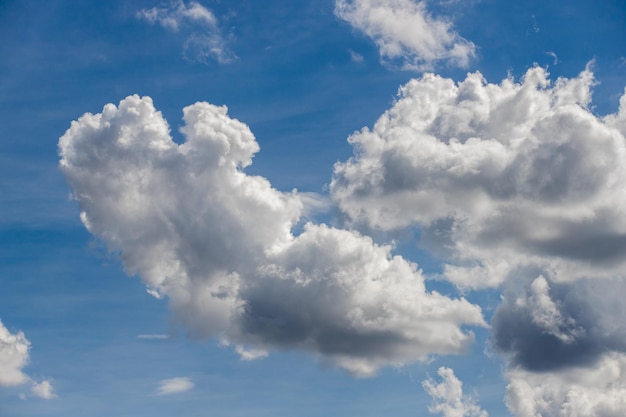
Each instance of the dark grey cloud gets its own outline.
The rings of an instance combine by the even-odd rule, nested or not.
[[[620,279],[610,280],[581,280],[569,283],[548,283],[543,277],[539,277],[528,287],[517,292],[511,291],[507,294],[492,319],[493,346],[508,357],[513,365],[532,371],[553,371],[574,366],[591,366],[610,352],[619,352],[626,353],[626,303],[622,302],[626,289],[626,282]]]

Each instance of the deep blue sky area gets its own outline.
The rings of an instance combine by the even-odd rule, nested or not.
[[[619,0],[538,1],[471,0],[269,1],[238,0],[158,1],[4,0],[0,2],[0,209],[0,321],[12,336],[22,332],[30,344],[27,363],[18,367],[26,378],[19,383],[0,382],[0,416],[230,416],[441,416],[476,417],[527,416],[514,405],[505,405],[506,388],[522,363],[495,348],[489,324],[506,292],[518,288],[512,281],[473,290],[445,276],[447,245],[439,253],[421,239],[423,224],[411,223],[402,230],[380,230],[372,225],[353,223],[329,192],[334,166],[361,151],[347,141],[349,136],[365,127],[371,128],[383,113],[393,107],[400,87],[428,72],[459,82],[478,70],[490,85],[510,77],[519,84],[534,65],[546,69],[553,86],[559,77],[576,78],[588,65],[595,77],[592,100],[587,109],[596,121],[618,111],[626,80],[626,2]],[[474,341],[460,355],[435,350],[417,359],[394,361],[385,359],[375,375],[354,375],[324,350],[268,341],[261,343],[270,356],[248,362],[215,335],[200,337],[183,324],[168,296],[158,299],[147,293],[143,272],[128,271],[126,247],[112,249],[105,232],[91,234],[80,221],[81,201],[59,168],[59,139],[76,119],[134,94],[149,96],[168,123],[175,143],[184,143],[182,108],[199,101],[228,106],[228,115],[248,125],[261,149],[244,172],[266,178],[276,190],[289,193],[293,188],[317,201],[320,206],[296,222],[295,235],[301,232],[306,221],[352,230],[394,248],[389,251],[419,265],[424,272],[426,289],[480,306],[487,326],[462,325],[462,330],[474,333]],[[386,27],[379,28],[365,17],[351,21],[337,11],[339,2],[355,7],[421,11],[432,22],[445,25],[458,42],[471,42],[475,48],[464,66],[446,56],[446,44],[440,57],[423,58],[418,47],[405,47],[400,58],[388,59],[380,45],[403,35]],[[451,368],[463,385],[465,414],[452,414],[433,405],[450,397],[429,395],[421,381],[440,382],[439,367]],[[38,395],[34,388],[41,381],[49,381],[52,391]],[[192,14],[191,10],[208,12],[215,20]],[[609,406],[605,414],[583,414],[604,417],[617,416]],[[403,69],[398,60],[423,64]],[[0,337],[0,373],[5,352]],[[614,384],[626,392],[624,377]],[[167,392],[168,381],[182,384]],[[560,309],[576,297],[564,297]],[[543,271],[540,266],[529,267],[522,270]],[[150,9],[160,18],[147,18]],[[609,351],[623,355],[622,347]]]

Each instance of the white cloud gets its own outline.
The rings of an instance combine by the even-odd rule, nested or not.
[[[453,299],[425,290],[422,274],[416,265],[391,254],[391,247],[375,245],[371,239],[357,233],[309,223],[297,237],[290,232],[303,216],[303,200],[296,192],[283,193],[271,187],[265,178],[244,173],[259,147],[248,127],[227,115],[227,108],[200,103],[184,108],[183,145],[171,141],[168,125],[147,97],[130,96],[116,106],[108,103],[101,114],[86,114],[73,124],[59,142],[62,170],[82,209],[81,219],[90,232],[104,241],[112,252],[119,252],[128,275],[138,274],[154,294],[167,296],[176,321],[195,335],[224,339],[234,346],[249,346],[247,353],[275,348],[304,350],[359,375],[370,375],[383,365],[400,365],[425,358],[431,354],[463,353],[473,340],[473,334],[460,327],[464,325],[485,325],[479,308],[463,299]]]
[[[622,417],[626,408],[626,355],[614,353],[605,355],[600,362],[588,367],[576,367],[554,372],[533,373],[517,369],[510,370],[507,374],[510,382],[507,388],[506,403],[511,412],[517,417]]]
[[[218,21],[213,12],[196,1],[191,1],[187,6],[183,0],[178,0],[171,3],[169,7],[155,7],[148,9],[143,9],[137,12],[137,18],[145,20],[152,24],[158,24],[165,28],[175,32],[184,30],[189,34],[183,46],[183,52],[186,59],[203,62],[213,59],[220,63],[227,63],[236,59],[236,55],[230,50],[224,37],[221,32]]]
[[[443,62],[459,66],[466,67],[475,53],[475,44],[464,39],[452,30],[452,24],[444,19],[434,17],[427,11],[425,1],[405,0],[335,0],[335,14],[355,28],[363,32],[377,44],[382,61],[409,70],[419,70],[428,69],[438,62]]]
[[[23,368],[29,363],[29,352],[31,344],[26,338],[23,332],[19,331],[15,334],[10,333],[0,320],[0,387],[5,386],[19,386],[30,382],[32,392],[34,395],[43,399],[51,399],[56,397],[53,390],[50,380],[44,380],[37,382],[23,372]]]
[[[455,375],[452,369],[441,366],[438,370],[438,374],[443,380],[438,384],[432,379],[424,380],[422,384],[427,393],[432,397],[432,403],[429,407],[430,413],[436,414],[440,414],[444,417],[488,417],[487,412],[481,409],[474,399],[463,393],[462,383]]]
[[[166,379],[159,382],[158,387],[156,393],[158,395],[169,395],[178,394],[189,391],[195,386],[190,377],[175,377],[177,378]]]
[[[0,386],[14,386],[24,384],[31,379],[21,371],[27,364],[29,360],[29,354],[30,342],[25,338],[24,333],[20,331],[15,334],[10,333],[0,320]]]
[[[43,380],[40,382],[32,382],[32,393],[36,396],[43,399],[51,399],[56,398],[56,394],[54,392],[51,382],[48,380]]]
[[[524,268],[558,282],[590,277],[623,277],[626,257],[626,191],[625,102],[623,98],[619,113],[600,118],[588,111],[594,74],[588,68],[576,78],[550,82],[545,70],[536,67],[529,70],[519,84],[508,78],[500,84],[488,84],[480,73],[469,74],[460,84],[429,73],[401,87],[399,99],[377,122],[372,130],[365,128],[348,139],[355,149],[355,157],[336,165],[330,194],[338,206],[355,223],[383,230],[417,227],[421,230],[422,244],[447,262],[444,273],[446,278],[462,287],[479,287],[499,285],[513,272],[522,273]]]

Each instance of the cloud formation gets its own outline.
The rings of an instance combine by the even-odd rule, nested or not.
[[[190,377],[175,377],[177,378],[166,379],[159,382],[158,387],[156,393],[158,395],[169,395],[178,394],[189,391],[195,386]]]
[[[371,375],[382,365],[398,365],[426,358],[429,354],[463,353],[474,338],[461,325],[484,325],[480,308],[462,299],[453,299],[426,290],[419,268],[359,233],[308,223],[297,237],[290,231],[303,214],[303,204],[298,192],[279,192],[263,177],[247,175],[244,171],[260,148],[247,126],[227,115],[227,108],[199,102],[184,109],[183,144],[172,142],[167,124],[148,97],[129,96],[117,106],[108,103],[100,114],[84,114],[59,140],[61,168],[82,210],[81,219],[88,230],[119,254],[129,275],[139,275],[154,295],[167,296],[176,320],[196,337],[218,337],[246,352],[258,353],[271,348],[305,350],[356,374]]]
[[[505,295],[492,320],[493,340],[494,347],[506,356],[514,366],[533,371],[550,371],[576,366],[586,366],[590,367],[604,359],[606,355],[615,352],[626,355],[626,325],[623,319],[626,315],[626,307],[622,300],[626,287],[626,279],[584,280],[565,283],[548,283],[544,276],[539,276],[528,287],[516,291],[510,290]]]
[[[203,62],[214,60],[222,64],[231,62],[237,57],[229,48],[219,26],[218,20],[212,11],[196,1],[191,1],[187,6],[183,0],[171,1],[170,7],[155,7],[138,11],[136,15],[139,19],[145,20],[151,24],[157,24],[168,30],[175,32],[184,31],[187,35],[183,49],[183,54],[188,60]]]
[[[455,375],[452,369],[444,367],[440,367],[437,374],[441,377],[442,381],[438,384],[431,378],[422,382],[423,387],[432,399],[432,403],[429,407],[429,412],[435,414],[440,414],[444,417],[487,417],[488,413],[479,406],[474,399],[463,393],[463,384]]]
[[[407,70],[420,70],[429,69],[441,62],[465,68],[475,53],[475,45],[461,37],[453,31],[451,23],[443,19],[434,17],[428,12],[425,1],[407,0],[335,0],[335,15],[346,21],[353,27],[370,37],[378,47],[382,62]]]
[[[34,395],[40,398],[45,399],[52,399],[57,397],[54,391],[52,384],[49,380],[43,380],[40,382],[33,382],[31,390]]]
[[[0,320],[0,386],[14,386],[23,384],[29,381],[29,377],[21,370],[26,366],[29,360],[29,353],[30,343],[21,331],[16,334],[11,334]]]
[[[29,363],[29,352],[31,344],[26,338],[23,332],[19,331],[15,334],[11,333],[0,320],[0,387],[15,386],[31,383],[31,390],[34,395],[43,399],[51,399],[56,397],[51,382],[45,379],[40,382],[37,382],[23,372],[23,368]]]
[[[575,367],[554,372],[535,373],[517,369],[511,370],[506,374],[510,381],[507,387],[506,403],[511,412],[517,417],[621,417],[626,409],[626,356],[622,354],[612,353],[604,356],[601,361],[589,367]]]
[[[429,73],[401,87],[398,100],[373,126],[355,133],[348,139],[356,151],[352,159],[336,165],[331,187],[332,199],[353,223],[383,230],[395,230],[413,226],[420,230],[421,244],[446,261],[444,276],[459,286],[476,288],[499,285],[514,273],[542,275],[553,281],[569,281],[589,277],[610,278],[623,276],[626,257],[626,190],[625,103],[623,98],[619,113],[600,118],[589,111],[594,76],[589,68],[573,79],[559,79],[552,84],[545,69],[530,68],[519,84],[508,78],[500,84],[488,84],[480,73],[472,73],[459,83]]]

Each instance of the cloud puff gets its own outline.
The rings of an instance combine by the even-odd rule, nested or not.
[[[227,63],[237,58],[235,54],[228,48],[226,40],[222,35],[218,21],[213,12],[196,1],[191,1],[187,6],[183,0],[171,1],[170,7],[155,7],[138,11],[136,15],[139,19],[145,20],[151,24],[158,24],[164,28],[176,32],[185,30],[188,34],[183,51],[187,59],[203,62],[213,59],[220,63]]]
[[[372,130],[365,128],[348,139],[355,149],[355,157],[336,165],[331,190],[333,200],[352,222],[383,230],[418,227],[424,245],[446,261],[444,276],[461,287],[497,286],[515,271],[532,268],[553,281],[566,281],[589,277],[623,277],[626,249],[626,143],[625,137],[626,103],[622,98],[619,113],[601,118],[589,112],[593,75],[588,68],[577,77],[550,82],[544,68],[530,68],[519,84],[508,78],[500,84],[488,84],[480,73],[472,73],[459,83],[431,74],[411,81],[401,88],[398,100],[377,122]]]
[[[534,373],[517,369],[509,371],[507,375],[510,381],[507,387],[506,400],[507,406],[516,417],[622,417],[626,407],[626,356],[622,354],[613,353],[604,355],[602,359],[591,367],[576,367],[555,372]]]
[[[21,371],[27,364],[29,360],[29,354],[30,342],[25,338],[24,333],[20,331],[16,334],[11,334],[0,320],[0,386],[14,386],[23,384],[29,381],[29,377]]]
[[[444,62],[465,68],[475,53],[475,44],[462,38],[452,30],[452,24],[448,21],[431,16],[427,9],[424,1],[406,0],[335,0],[335,15],[346,21],[355,28],[363,32],[377,44],[382,61],[409,70],[419,70],[428,69],[438,62]]]
[[[487,411],[482,410],[473,398],[469,397],[463,393],[462,383],[455,375],[452,369],[441,366],[438,370],[438,375],[442,378],[442,382],[438,384],[431,378],[422,382],[425,391],[432,397],[432,403],[429,407],[430,413],[436,413],[440,414],[444,417],[488,417]]]
[[[29,363],[29,357],[30,343],[26,338],[23,332],[19,331],[15,334],[10,333],[0,320],[0,387],[5,386],[16,386],[25,384],[30,382],[32,393],[36,396],[45,399],[51,399],[56,397],[50,380],[44,380],[37,382],[23,372],[23,368]]]
[[[190,377],[175,377],[177,378],[166,379],[159,382],[158,387],[156,393],[158,395],[169,395],[178,394],[192,390],[195,386]]]
[[[484,326],[480,308],[462,299],[452,299],[426,290],[420,270],[414,264],[391,254],[391,247],[375,245],[371,239],[354,232],[308,223],[297,237],[290,231],[303,215],[303,203],[297,191],[285,193],[274,189],[265,178],[244,173],[259,147],[248,127],[227,115],[227,108],[199,102],[184,109],[183,144],[172,142],[166,122],[147,97],[131,96],[121,101],[118,107],[108,103],[101,114],[85,114],[59,139],[60,166],[82,209],[81,219],[89,231],[107,244],[109,250],[119,253],[129,275],[139,275],[154,294],[167,296],[176,320],[197,337],[217,337],[254,356],[271,348],[306,350],[359,375],[369,375],[385,364],[399,365],[424,358],[433,353],[462,353],[473,340],[473,334],[460,328],[464,324]]]
[[[52,385],[49,380],[43,380],[40,382],[32,382],[32,393],[36,396],[43,399],[52,399],[57,397],[55,393]]]

